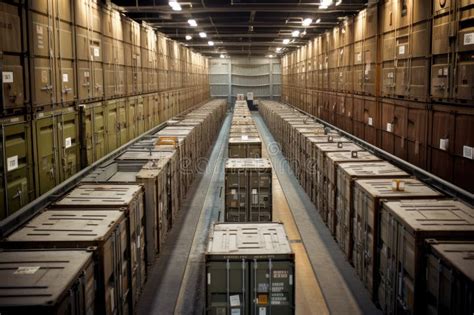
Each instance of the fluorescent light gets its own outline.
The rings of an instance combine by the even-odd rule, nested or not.
[[[278,47],[274,50],[278,53],[281,52],[282,48],[280,47]]]
[[[224,54],[220,54],[220,58],[225,58]]]
[[[333,4],[333,0],[321,0],[321,2],[319,8],[320,9],[326,9],[331,5]]]
[[[313,20],[310,18],[305,18],[302,23],[303,26],[309,26],[312,22]]]
[[[283,39],[283,44],[285,44],[285,45],[289,43],[291,41],[288,39]]]
[[[185,38],[187,40],[191,40],[192,38],[192,36],[188,35],[186,35]]]
[[[208,45],[210,46],[214,46],[214,42],[212,41],[208,41]]]
[[[335,4],[337,6],[339,6],[342,2],[342,0],[338,0]]]
[[[270,55],[272,54],[266,56],[269,58],[273,58],[274,56],[275,55]]]
[[[196,27],[197,25],[197,23],[195,19],[188,19],[188,24],[192,27]]]
[[[315,23],[318,24],[321,22],[321,18],[318,18]]]
[[[204,32],[200,32],[199,35],[201,38],[206,38],[207,36],[208,35]]]
[[[169,2],[169,6],[173,9],[171,10],[177,11],[181,11],[182,8],[181,7],[179,3],[174,0],[170,0]]]
[[[298,37],[300,33],[300,31],[298,30],[296,30],[292,32],[292,37]]]

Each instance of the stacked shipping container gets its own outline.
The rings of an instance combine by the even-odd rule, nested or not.
[[[124,16],[114,6],[95,0],[67,1],[46,1],[0,2],[0,30],[1,112],[0,117],[2,129],[2,181],[0,185],[2,213],[0,219],[10,215],[36,197],[49,190],[81,169],[151,128],[207,99],[209,94],[207,59],[159,33],[144,23],[140,24]]]
[[[469,191],[474,191],[473,183],[470,179],[474,174],[474,137],[474,109],[470,106],[474,98],[472,77],[474,46],[473,15],[474,5],[472,1],[460,0],[444,1],[440,0],[402,1],[385,0],[372,5],[355,16],[349,16],[333,29],[312,40],[305,46],[282,57],[282,96],[283,100],[403,159],[459,186]]]

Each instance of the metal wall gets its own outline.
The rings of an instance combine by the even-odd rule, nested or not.
[[[281,96],[281,69],[279,60],[270,58],[217,58],[209,60],[209,74],[211,97],[227,97],[229,102],[233,104],[237,94],[246,94],[248,92],[254,92],[254,99],[268,99],[279,100]]]

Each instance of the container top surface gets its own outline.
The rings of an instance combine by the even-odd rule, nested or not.
[[[327,154],[327,158],[331,161],[335,163],[344,162],[368,161],[381,161],[381,159],[367,151],[358,151],[350,152],[346,151],[344,152],[331,152]]]
[[[99,241],[105,239],[110,232],[112,228],[122,221],[124,217],[124,211],[86,210],[81,211],[73,210],[46,210],[31,220],[24,226],[6,238],[6,241],[27,242],[49,242],[92,241]]]
[[[164,151],[156,150],[140,150],[134,151],[128,150],[115,159],[118,161],[132,160],[130,161],[139,160],[152,160],[169,159],[174,153],[174,149],[173,151],[169,150],[162,150]]]
[[[364,190],[373,197],[384,198],[403,198],[425,196],[428,198],[433,197],[442,197],[442,194],[416,179],[409,178],[403,179],[398,179],[404,186],[404,190],[397,190],[392,188],[394,184],[394,179],[385,179],[382,178],[378,179],[362,179],[356,180],[356,186]]]
[[[438,256],[442,258],[459,271],[463,273],[466,277],[472,281],[474,281],[474,242],[467,242],[442,242],[431,244],[432,249]]]
[[[244,169],[242,168],[249,169],[268,169],[272,167],[271,163],[268,159],[258,158],[231,158],[226,161],[225,168],[228,169]]]
[[[68,288],[87,266],[92,259],[92,254],[84,250],[58,251],[43,251],[9,251],[0,253],[0,263],[2,267],[0,270],[0,277],[2,284],[0,291],[0,307],[17,306],[51,306],[57,303],[60,297]]]
[[[312,143],[336,143],[341,142],[345,143],[349,143],[352,141],[347,138],[339,136],[337,133],[330,132],[330,133],[326,135],[322,134],[316,135],[306,136],[307,140]]]
[[[306,125],[303,126],[297,125],[297,127],[293,128],[299,133],[305,134],[318,133],[316,134],[324,133],[325,129],[324,127],[312,127],[314,126],[309,127]]]
[[[138,179],[153,178],[159,175],[163,170],[166,166],[166,165],[165,161],[160,160],[158,161],[151,161],[145,164],[140,171],[136,174],[136,178]]]
[[[54,204],[62,206],[82,205],[85,206],[127,206],[141,193],[143,188],[139,185],[105,184],[83,184],[78,186],[68,193],[59,201]]]
[[[468,206],[458,201],[441,199],[418,199],[414,200],[407,199],[403,200],[385,202],[383,208],[396,217],[398,221],[402,223],[408,229],[418,232],[446,231],[448,235],[458,231],[465,233],[469,232],[471,236],[474,236],[474,208]]]
[[[258,137],[254,137],[244,134],[243,134],[239,137],[235,136],[231,136],[229,139],[229,143],[257,143],[261,144],[262,140]]]
[[[283,223],[237,223],[233,224],[225,223],[214,224],[214,228],[210,232],[207,255],[261,255],[284,254],[291,254],[292,252],[284,227]]]
[[[315,145],[318,151],[321,152],[329,152],[348,151],[362,151],[363,149],[359,146],[353,143],[341,142],[336,142],[332,143],[316,143]]]
[[[194,128],[187,128],[183,126],[179,126],[179,128],[174,128],[172,129],[167,127],[163,129],[156,133],[159,137],[164,136],[169,137],[169,136],[185,138],[186,137],[190,134],[192,133]]]
[[[384,161],[378,162],[370,162],[366,163],[364,162],[348,163],[344,163],[339,165],[339,169],[350,176],[355,177],[407,177],[410,175],[399,168],[388,162]]]

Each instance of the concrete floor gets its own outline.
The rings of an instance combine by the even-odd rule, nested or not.
[[[262,155],[271,160],[274,167],[273,178],[273,197],[274,219],[283,222],[296,257],[296,314],[377,314],[381,312],[375,308],[362,284],[356,277],[354,270],[348,263],[308,197],[298,183],[258,113],[254,113],[254,117],[264,144]],[[181,210],[177,223],[169,235],[163,251],[152,268],[145,288],[138,305],[137,314],[203,314],[205,297],[204,260],[208,231],[212,223],[221,219],[224,202],[224,164],[227,157],[227,142],[231,116],[226,118],[216,143],[212,149],[207,167],[196,179]]]

